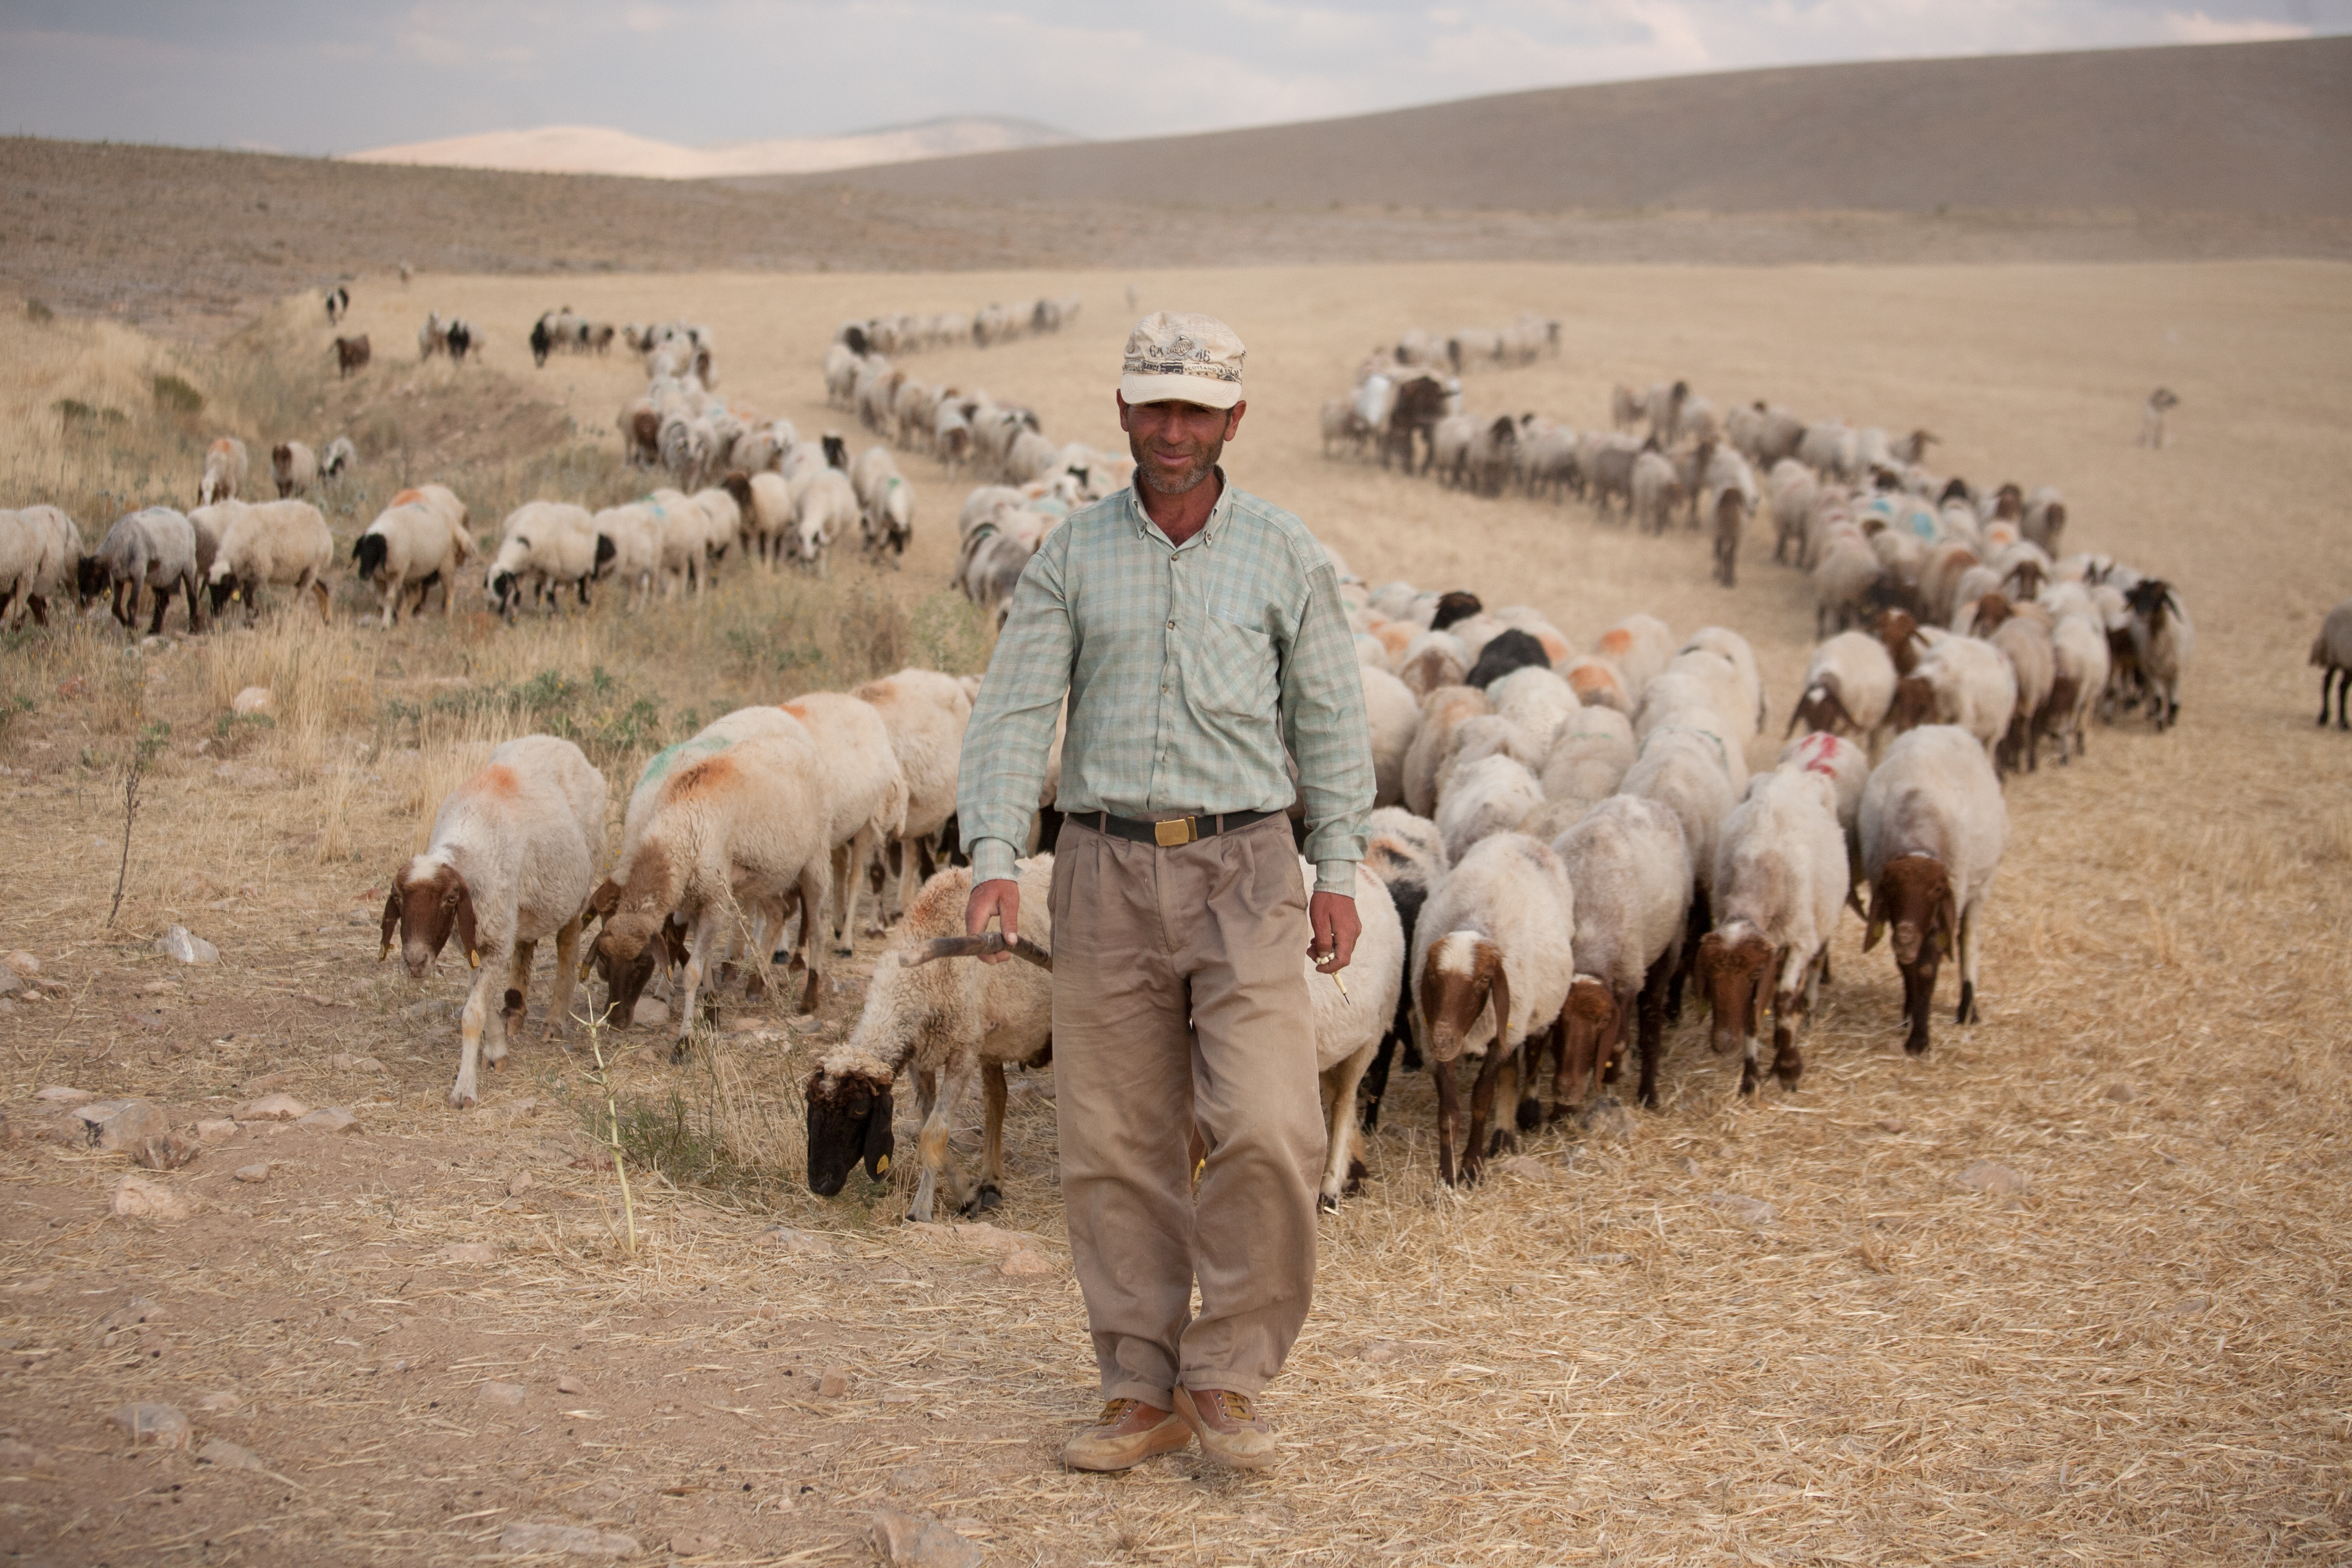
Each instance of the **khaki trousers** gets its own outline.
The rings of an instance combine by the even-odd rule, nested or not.
[[[1133,1397],[1166,1410],[1175,1384],[1256,1394],[1278,1372],[1309,1310],[1316,1259],[1318,1188],[1327,1140],[1319,1103],[1312,1013],[1302,961],[1311,935],[1302,876],[1286,817],[1170,849],[1105,835],[1073,816],[1063,826],[1053,871],[1054,1048],[1061,1178],[1072,1247],[1106,1398]],[[1196,1125],[1208,1152],[1195,1188],[1189,1142]]]

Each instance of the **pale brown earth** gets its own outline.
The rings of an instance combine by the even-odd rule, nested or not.
[[[1610,384],[1685,375],[1719,405],[1761,394],[1809,413],[1939,432],[1948,471],[2065,488],[2077,544],[2178,582],[2201,638],[2179,730],[2095,729],[2086,759],[2012,781],[2013,841],[1990,914],[1981,1026],[1954,1027],[1948,975],[1929,1058],[1903,1057],[1894,965],[1845,922],[1802,1089],[1744,1102],[1695,1016],[1673,1037],[1663,1110],[1529,1139],[1532,1163],[1457,1194],[1436,1184],[1426,1080],[1399,1075],[1359,1195],[1326,1221],[1318,1310],[1272,1401],[1287,1449],[1271,1476],[1228,1477],[1181,1458],[1114,1479],[1061,1472],[1055,1446],[1093,1406],[1091,1366],[1053,1190],[1049,1071],[1015,1091],[1003,1227],[1035,1234],[1048,1273],[1005,1276],[984,1246],[898,1227],[907,1173],[823,1203],[800,1186],[798,1082],[854,1017],[867,942],[809,1032],[730,993],[719,1033],[682,1068],[651,1047],[614,1071],[622,1095],[717,1121],[733,1163],[704,1187],[632,1170],[640,1244],[627,1252],[614,1174],[593,1163],[585,1049],[522,1042],[474,1111],[446,1109],[455,1027],[402,1009],[463,990],[452,963],[421,987],[372,962],[384,879],[506,709],[435,716],[433,700],[600,666],[672,723],[919,656],[955,667],[980,655],[939,598],[963,486],[917,456],[918,541],[902,573],[837,558],[829,584],[735,574],[703,603],[505,628],[475,613],[392,631],[289,619],[124,658],[110,624],[7,637],[0,672],[30,704],[2,731],[0,949],[36,952],[49,994],[0,1016],[9,1194],[0,1230],[0,1537],[27,1563],[454,1562],[492,1556],[511,1522],[583,1522],[740,1563],[866,1562],[869,1510],[889,1500],[951,1521],[1000,1562],[2263,1562],[2352,1556],[2347,1444],[2345,944],[2352,927],[2347,736],[2315,729],[2306,647],[2326,607],[2352,592],[2340,434],[2352,412],[2352,274],[2338,264],[1622,268],[1457,264],[1139,272],[436,279],[353,288],[380,357],[363,378],[265,404],[308,438],[347,418],[418,423],[406,454],[518,483],[481,427],[611,449],[610,412],[640,378],[625,356],[529,366],[521,334],[541,308],[709,323],[728,394],[824,429],[814,358],[842,316],[1081,291],[1087,311],[1062,335],[906,363],[1037,407],[1049,434],[1104,443],[1126,300],[1222,312],[1249,342],[1250,415],[1228,458],[1234,481],[1292,506],[1361,574],[1538,605],[1580,642],[1633,610],[1748,635],[1765,668],[1776,735],[1812,635],[1807,584],[1750,547],[1735,593],[1709,584],[1696,535],[1641,540],[1571,504],[1476,500],[1318,453],[1315,413],[1370,344],[1405,327],[1561,318],[1560,358],[1467,378],[1471,406],[1601,423]],[[359,1114],[354,1135],[248,1128],[163,1180],[210,1205],[182,1223],[109,1216],[124,1157],[46,1142],[37,1089],[150,1095],[184,1123],[275,1089]],[[144,413],[136,343],[63,323],[102,363],[11,350],[46,379],[8,404],[11,502],[95,481],[46,410],[67,395]],[[174,730],[145,788],[121,924],[105,926],[121,840],[121,761],[139,690]],[[167,1402],[268,1468],[228,1469],[125,1442],[105,1414],[134,1399]],[[473,317],[493,334],[488,365],[456,373],[390,353],[428,304]],[[322,364],[326,329],[305,297],[262,321],[289,364]],[[230,694],[263,676],[287,695],[287,722],[262,734],[217,724]],[[2136,449],[2139,402],[2158,381],[2181,393],[2171,450]],[[221,944],[222,965],[188,971],[145,947],[173,921]],[[240,407],[234,379],[193,351],[150,351]],[[192,484],[177,471],[112,478],[123,502]],[[1958,1184],[1984,1158],[2026,1179],[2007,1196]],[[193,745],[220,727],[239,749],[227,780]],[[583,691],[550,712],[603,723],[613,700]],[[607,737],[617,796],[643,744]]]
[[[875,192],[997,201],[1121,201],[1146,191],[1156,200],[1215,207],[1335,204],[1545,211],[1676,207],[1721,212],[2114,209],[2352,216],[2352,187],[2342,175],[2352,136],[2352,38],[1812,65],[1538,89],[1340,118],[1188,135],[1023,149],[874,166],[824,175],[758,175],[737,184],[786,192],[837,181]]]

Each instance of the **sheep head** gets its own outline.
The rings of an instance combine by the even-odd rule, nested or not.
[[[1493,942],[1473,931],[1456,931],[1437,939],[1426,954],[1418,1002],[1427,1027],[1430,1056],[1437,1062],[1450,1062],[1462,1053],[1467,1037],[1492,999],[1497,1047],[1506,1037],[1509,1017],[1509,990],[1501,951]]]
[[[480,966],[475,909],[470,890],[459,871],[446,863],[427,868],[414,861],[396,874],[383,910],[379,963],[390,955],[396,936],[399,940],[405,967],[413,979],[422,979],[428,973],[454,929],[459,937],[470,968]]]
[[[1792,733],[1801,722],[1809,734],[1816,732],[1836,733],[1841,723],[1850,729],[1860,729],[1844,709],[1835,679],[1826,673],[1805,690],[1793,710],[1788,732]]]
[[[831,1069],[821,1066],[813,1072],[806,1086],[808,1184],[814,1194],[829,1197],[839,1194],[852,1168],[863,1161],[871,1178],[879,1182],[889,1171],[893,1142],[892,1081],[888,1071],[878,1068]]]
[[[1712,1010],[1711,1044],[1717,1055],[1753,1046],[1759,1028],[1766,990],[1775,957],[1771,943],[1751,923],[1735,920],[1701,938],[1696,968],[1700,987],[1709,999]]]
[[[239,585],[229,563],[225,562],[216,562],[212,568],[208,582],[212,614],[216,617],[221,615],[229,602],[239,596]]]
[[[1914,854],[1888,860],[1873,888],[1864,947],[1866,952],[1892,928],[1892,946],[1906,985],[1906,1014],[1910,1025],[1906,1049],[1916,1056],[1928,1047],[1928,1016],[1940,960],[1956,942],[1958,922],[1956,900],[1945,868],[1933,857]]]
[[[1605,1073],[1622,1048],[1624,1013],[1613,990],[1603,980],[1590,974],[1576,975],[1560,1015],[1564,1041],[1560,1069],[1569,1089],[1562,1099],[1581,1101],[1590,1079],[1597,1073]]]
[[[1934,721],[1936,710],[1936,694],[1932,683],[1924,676],[1907,675],[1897,681],[1887,716],[1887,723],[1898,734]]]
[[[634,912],[609,914],[593,945],[582,973],[583,981],[593,973],[603,977],[607,988],[607,1013],[614,1027],[625,1027],[632,1018],[638,1000],[656,970],[662,949],[658,941],[664,918],[660,913]]]

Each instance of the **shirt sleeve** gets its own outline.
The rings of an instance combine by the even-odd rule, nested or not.
[[[1075,647],[1074,628],[1063,588],[1064,530],[1057,530],[1032,559],[1019,579],[969,723],[961,756],[957,803],[959,835],[972,860],[974,882],[1016,877],[1015,862],[1037,810],[1059,708],[1070,684]]]
[[[1325,561],[1308,573],[1307,597],[1296,637],[1284,662],[1280,704],[1284,738],[1298,766],[1298,786],[1308,832],[1304,853],[1317,866],[1316,891],[1354,896],[1356,864],[1364,857],[1368,837],[1365,819],[1374,801],[1375,783],[1367,716],[1353,641],[1338,597],[1336,571]]]

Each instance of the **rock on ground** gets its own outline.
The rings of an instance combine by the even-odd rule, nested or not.
[[[1706,1202],[1727,1218],[1751,1227],[1769,1225],[1778,1219],[1778,1207],[1767,1202],[1745,1195],[1727,1193],[1717,1193],[1708,1195]]]
[[[311,1109],[294,1097],[282,1093],[272,1093],[237,1107],[234,1118],[239,1121],[295,1121],[310,1114]]]
[[[165,1405],[142,1402],[126,1405],[110,1413],[109,1420],[130,1435],[134,1441],[172,1448],[186,1448],[193,1431],[185,1416],[174,1407]]]
[[[155,942],[155,950],[184,963],[196,964],[216,964],[220,956],[217,947],[210,942],[195,937],[184,926],[173,925]]]
[[[2028,1190],[2030,1183],[2026,1176],[2011,1168],[1990,1159],[1979,1159],[1964,1168],[1957,1177],[1958,1184],[1969,1190],[2000,1195],[2020,1195]]]
[[[637,1556],[642,1549],[635,1538],[622,1533],[569,1525],[520,1522],[508,1525],[499,1537],[499,1550],[507,1554],[555,1553],[611,1559]]]
[[[978,1568],[983,1560],[980,1548],[932,1518],[886,1507],[875,1510],[872,1539],[884,1562],[895,1568]]]
[[[213,1438],[205,1443],[196,1452],[195,1458],[200,1463],[213,1465],[220,1468],[259,1471],[265,1468],[257,1455],[242,1446],[219,1438]]]
[[[175,1220],[188,1218],[201,1210],[201,1202],[193,1194],[179,1191],[163,1183],[135,1175],[123,1176],[111,1198],[111,1212],[118,1216]]]

